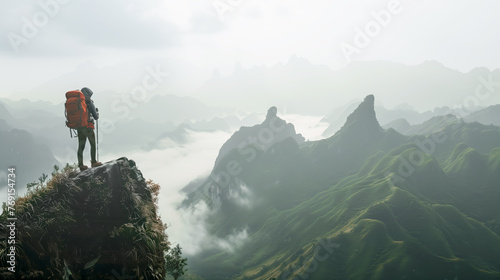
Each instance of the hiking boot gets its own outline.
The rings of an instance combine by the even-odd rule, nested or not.
[[[85,165],[80,165],[79,167],[80,171],[84,171],[85,170],[89,168]]]
[[[97,167],[102,165],[102,163],[100,162],[95,162],[91,164],[91,167]]]

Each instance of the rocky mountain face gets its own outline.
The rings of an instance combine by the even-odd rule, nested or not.
[[[165,227],[157,215],[156,197],[158,190],[153,188],[145,180],[133,161],[126,158],[121,158],[98,167],[79,172],[69,167],[58,173],[44,186],[15,201],[15,210],[5,211],[0,217],[1,251],[7,252],[8,219],[14,216],[17,233],[15,243],[16,265],[14,274],[7,270],[6,258],[2,258],[1,279],[126,279],[165,279],[165,263],[163,254],[169,245],[164,231]]]
[[[296,132],[293,124],[287,122],[277,116],[277,107],[271,107],[267,112],[265,120],[260,124],[249,127],[241,127],[238,131],[234,133],[228,141],[225,142],[221,148],[215,164],[216,166],[218,164],[220,159],[227,155],[231,151],[237,149],[242,150],[248,146],[252,146],[259,150],[264,152],[268,150],[271,146],[288,138],[293,139],[296,143],[301,143],[305,141],[304,137]]]

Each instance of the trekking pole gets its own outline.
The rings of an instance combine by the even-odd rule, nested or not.
[[[96,120],[97,136],[97,146],[96,144],[97,152],[97,162],[99,162],[99,129],[98,120]]]

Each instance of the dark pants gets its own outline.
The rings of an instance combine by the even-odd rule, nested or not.
[[[83,164],[83,151],[85,147],[86,143],[87,138],[88,139],[91,147],[91,152],[90,150],[91,158],[91,163],[95,163],[96,161],[96,140],[94,132],[95,131],[91,128],[83,128],[83,127],[77,129],[78,135],[78,143],[79,141],[77,154],[78,160],[78,166],[82,166]]]

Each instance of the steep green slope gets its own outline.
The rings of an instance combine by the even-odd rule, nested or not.
[[[500,275],[500,237],[482,223],[469,217],[453,206],[420,199],[409,191],[393,185],[391,181],[379,175],[366,175],[362,177],[353,176],[291,210],[278,214],[266,223],[259,232],[252,236],[248,243],[240,249],[244,254],[230,254],[220,255],[221,259],[231,260],[237,256],[257,256],[241,263],[253,263],[268,264],[273,263],[274,269],[260,270],[253,268],[247,270],[241,279],[290,279],[294,276],[308,276],[312,279],[452,279],[457,276],[469,279],[497,279]],[[407,189],[418,189],[426,185],[409,179],[404,184]],[[415,173],[415,177],[425,177],[429,168],[423,168],[421,172]],[[491,174],[497,174],[500,170],[492,170]],[[491,212],[499,218],[499,212]],[[397,164],[389,168],[397,169]],[[473,172],[468,176],[476,176]],[[274,241],[269,244],[269,239]]]

